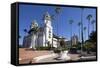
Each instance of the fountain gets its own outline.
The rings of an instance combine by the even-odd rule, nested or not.
[[[68,57],[68,51],[67,50],[65,51],[60,51],[62,52],[58,53],[58,55],[57,59],[60,60],[70,60],[71,59],[69,55]]]

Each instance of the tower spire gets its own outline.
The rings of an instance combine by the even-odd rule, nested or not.
[[[51,20],[51,17],[47,11],[44,15],[44,19],[47,20]]]

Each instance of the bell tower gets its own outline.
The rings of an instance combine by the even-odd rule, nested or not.
[[[52,44],[53,30],[52,32],[53,29],[51,23],[51,17],[47,11],[44,15],[44,20],[45,28],[44,26],[45,38],[45,46],[51,46]]]

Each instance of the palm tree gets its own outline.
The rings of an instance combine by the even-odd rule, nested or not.
[[[57,6],[55,9],[56,16],[58,17],[59,13],[60,15],[61,9],[61,8]],[[58,34],[58,26],[59,26],[57,22],[57,36]],[[57,38],[57,43],[59,41]],[[57,17],[57,19],[58,19],[58,18]],[[57,45],[58,47],[58,44]]]
[[[92,24],[93,31],[95,31],[95,20],[92,20],[91,24]]]
[[[82,28],[84,29],[84,39],[86,42],[86,27]]]
[[[58,17],[59,13],[60,15],[61,9],[60,7],[56,7],[55,9],[56,15]],[[57,22],[57,36],[58,34],[58,26],[59,26]],[[57,19],[58,19],[59,18],[57,18]]]
[[[71,48],[72,46],[72,38],[71,40],[72,36],[72,28],[73,20],[69,20],[69,24],[71,25],[71,38],[70,36],[71,44]]]
[[[81,55],[82,57],[83,48],[82,50],[84,41],[83,34],[83,12],[84,8],[81,8]]]
[[[89,39],[90,27],[91,20],[92,16],[90,13],[87,17],[88,23],[88,39]]]
[[[81,23],[81,22],[78,23],[79,31],[79,42],[80,40],[80,31],[81,27],[80,29]]]

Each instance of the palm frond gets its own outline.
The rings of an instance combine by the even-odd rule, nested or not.
[[[90,13],[87,17],[88,21],[89,20],[93,17],[92,16]]]
[[[24,29],[24,32],[27,32],[27,29]]]
[[[60,13],[61,9],[62,8],[57,6],[55,9],[55,11],[58,15]]]

